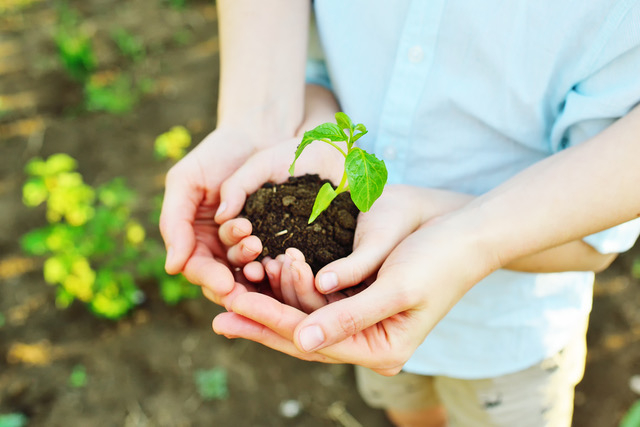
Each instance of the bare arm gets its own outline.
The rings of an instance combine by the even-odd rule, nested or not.
[[[277,137],[293,135],[302,120],[304,101],[304,75],[309,23],[310,1],[275,0],[266,2],[250,0],[219,0],[217,4],[219,19],[220,57],[220,90],[218,108],[218,126],[230,126],[250,130],[252,126],[259,134]]]
[[[449,224],[465,224],[473,228],[474,243],[484,247],[494,258],[488,261],[495,266],[506,266],[523,256],[561,245],[640,216],[640,170],[637,166],[637,160],[640,156],[640,107],[636,107],[633,111],[593,138],[577,146],[570,148],[534,165],[500,186],[475,200],[448,217]]]
[[[226,264],[224,247],[217,237],[217,226],[213,220],[216,213],[224,212],[226,204],[220,198],[220,187],[223,181],[241,166],[255,152],[293,137],[302,120],[304,108],[304,74],[309,16],[310,1],[273,0],[266,2],[247,0],[218,0],[221,71],[217,128],[211,133],[192,151],[172,168],[167,175],[165,195],[160,220],[160,229],[167,248],[166,271],[172,274],[181,272],[193,283],[205,286],[217,302],[223,303],[224,297],[237,288],[232,272]]]

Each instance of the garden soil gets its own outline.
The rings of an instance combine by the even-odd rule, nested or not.
[[[118,115],[83,110],[83,90],[62,68],[52,40],[57,20],[56,1],[14,0],[0,4],[0,179],[0,414],[24,413],[30,427],[75,426],[389,426],[381,411],[368,408],[356,394],[352,369],[345,365],[325,365],[297,360],[250,342],[223,338],[211,332],[211,319],[221,310],[203,298],[168,306],[159,298],[156,283],[142,283],[147,300],[130,315],[116,323],[94,317],[79,303],[61,311],[54,306],[54,289],[42,280],[42,259],[31,259],[21,252],[18,241],[25,232],[45,225],[43,209],[25,209],[21,202],[21,186],[25,180],[23,166],[30,157],[66,152],[79,160],[79,169],[89,184],[98,185],[120,175],[139,193],[136,214],[145,219],[153,210],[154,198],[162,192],[164,175],[171,164],[153,159],[153,139],[175,125],[185,125],[198,141],[215,126],[218,55],[216,12],[212,2],[201,0],[164,0],[75,0],[67,3],[82,16],[81,28],[90,34],[96,54],[98,78],[107,78],[117,72],[130,73],[136,81],[152,81],[151,87],[130,112]],[[636,247],[598,277],[588,340],[589,353],[585,377],[577,389],[574,427],[614,427],[638,396],[629,388],[629,380],[640,371],[640,290],[638,281],[629,275],[634,258],[640,256],[640,248]],[[207,400],[198,393],[195,377],[198,370],[223,369],[227,374],[228,396],[222,400]],[[110,35],[121,27],[143,40],[147,53],[135,62],[120,54]],[[78,365],[86,370],[86,384],[77,387],[69,378]],[[149,238],[159,238],[156,229],[149,224]]]

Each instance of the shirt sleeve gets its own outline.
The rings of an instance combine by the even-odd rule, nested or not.
[[[611,16],[593,47],[585,56],[580,72],[581,76],[566,96],[562,110],[551,131],[551,149],[557,151],[578,144],[594,136],[623,116],[640,103],[640,2],[625,2],[631,6],[620,13]],[[602,253],[619,253],[631,248],[640,233],[640,218],[589,236],[583,240]]]
[[[318,32],[314,13],[313,13],[310,20],[308,51],[306,66],[306,82],[310,84],[314,84],[322,86],[331,91],[332,89],[328,71],[325,60],[324,52],[322,46]]]
[[[322,86],[331,91],[332,91],[332,87],[328,72],[325,61],[323,60],[308,58],[306,65],[306,83],[310,84],[314,84]]]

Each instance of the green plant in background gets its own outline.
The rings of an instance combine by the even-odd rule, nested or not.
[[[11,413],[9,414],[0,414],[0,427],[22,427],[26,426],[28,422],[28,418],[24,414],[18,413]]]
[[[215,368],[208,370],[197,370],[194,375],[198,393],[203,400],[222,400],[228,398],[227,374],[226,370],[222,368]]]
[[[79,16],[77,12],[69,8],[66,4],[62,4],[58,10],[57,23],[54,38],[61,62],[69,74],[75,79],[81,81],[85,81],[96,68],[96,60],[92,45],[90,36],[81,29]]]
[[[639,279],[640,279],[640,257],[634,259],[632,266],[631,273],[634,278]]]
[[[0,311],[0,328],[1,328],[5,325],[6,321],[4,316]]]
[[[620,422],[619,427],[640,427],[640,400],[637,400],[631,407]]]
[[[122,73],[115,73],[113,74],[101,74],[91,76],[86,83],[84,88],[85,96],[85,106],[88,111],[102,111],[110,113],[121,114],[131,111],[139,100],[140,92],[135,86],[130,76]]]
[[[185,154],[187,149],[191,143],[191,136],[187,129],[181,126],[175,126],[168,131],[158,136],[155,141],[154,148],[155,153],[158,158],[167,159],[165,158],[176,160],[182,158]]]
[[[164,2],[174,9],[181,10],[185,8],[187,3],[187,0],[164,0]]]
[[[75,299],[86,303],[94,314],[112,319],[118,319],[144,300],[144,296],[138,285],[143,280],[154,280],[159,284],[161,296],[167,303],[174,304],[185,298],[191,298],[199,295],[199,288],[191,284],[182,276],[169,276],[164,270],[165,249],[158,240],[147,238],[147,232],[139,220],[134,217],[133,210],[137,196],[126,184],[123,178],[116,178],[96,188],[87,185],[77,170],[77,161],[65,154],[55,154],[46,159],[35,158],[28,162],[25,168],[28,178],[23,187],[23,203],[30,208],[45,204],[48,226],[30,231],[21,238],[23,250],[34,256],[45,256],[43,271],[45,280],[56,287],[56,304],[61,308],[67,308]]]
[[[80,364],[75,366],[74,367],[69,377],[69,385],[74,388],[80,388],[85,387],[88,381],[88,378],[85,366]]]
[[[146,49],[140,38],[137,37],[122,28],[114,30],[111,34],[111,37],[117,46],[121,54],[136,62],[143,60],[146,54]]]
[[[293,176],[296,162],[304,149],[314,141],[323,141],[332,146],[344,156],[344,171],[341,181],[336,189],[329,183],[325,183],[317,194],[308,223],[312,223],[330,204],[336,196],[345,191],[350,191],[351,199],[359,210],[363,212],[367,212],[382,193],[387,180],[388,173],[384,161],[378,159],[373,155],[353,144],[368,132],[363,124],[354,124],[347,114],[339,112],[335,114],[336,123],[324,123],[311,130],[305,132],[302,140],[296,150],[294,159],[289,169],[289,173]],[[346,146],[346,153],[337,143],[342,141]]]

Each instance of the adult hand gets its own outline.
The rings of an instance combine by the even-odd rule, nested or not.
[[[220,184],[230,175],[259,147],[251,142],[251,138],[239,132],[219,128],[210,134],[193,150],[172,168],[167,174],[165,195],[160,220],[160,229],[167,248],[166,271],[171,274],[183,273],[190,282],[203,286],[203,292],[216,303],[224,305],[224,298],[237,286],[226,259],[225,249],[218,237],[218,226],[214,221],[216,211],[220,209]]]
[[[252,227],[248,220],[236,217],[242,209],[248,195],[254,192],[266,182],[282,183],[289,177],[288,170],[301,137],[297,137],[255,153],[222,184],[220,194],[223,201],[224,210],[219,209],[214,219],[221,224],[218,232],[223,251],[230,264],[236,267],[242,267],[244,279],[251,283],[261,282],[265,275],[264,267],[270,259],[265,259],[262,263],[254,261],[262,251],[262,244],[256,236],[251,236]],[[299,159],[296,170],[297,175],[308,173],[317,173],[323,177],[338,182],[341,176],[344,159],[339,152],[327,144],[317,143],[307,149],[304,156]],[[273,289],[277,296],[281,296],[278,289]]]
[[[354,251],[351,256],[328,265],[319,272],[315,286],[321,288],[322,274],[334,274],[334,290],[359,283],[380,268],[374,282],[362,292],[345,299],[333,295],[333,302],[306,315],[319,302],[309,287],[313,277],[294,259],[291,264],[295,271],[290,291],[281,290],[283,295],[293,290],[295,298],[285,296],[284,300],[294,307],[263,295],[245,295],[235,300],[232,306],[233,313],[224,313],[216,317],[213,324],[214,330],[219,334],[250,339],[302,359],[327,362],[360,364],[371,368],[382,374],[396,374],[426,335],[471,285],[481,278],[458,268],[459,256],[475,247],[465,248],[465,239],[456,232],[444,241],[441,236],[449,228],[437,225],[413,231],[430,217],[458,208],[472,197],[443,191],[389,186],[370,211],[359,218]],[[441,283],[449,282],[447,268],[467,275],[459,280],[452,276],[450,286],[439,290]],[[469,272],[488,271],[482,257],[475,257],[481,267]],[[281,272],[279,287],[288,283]]]

